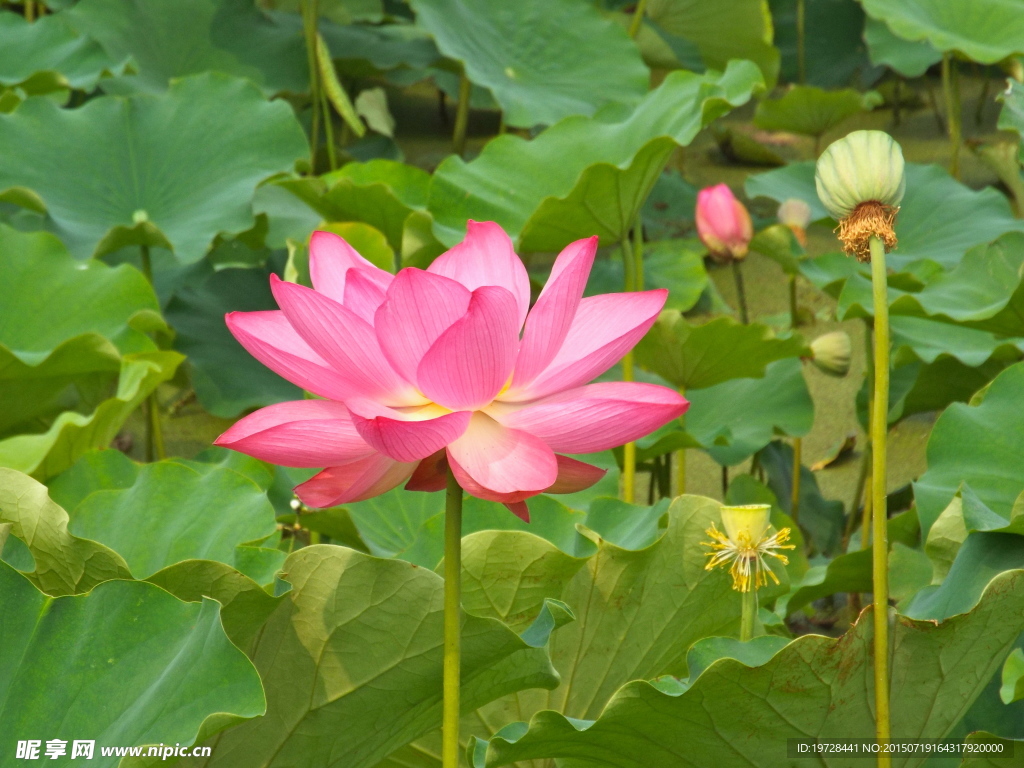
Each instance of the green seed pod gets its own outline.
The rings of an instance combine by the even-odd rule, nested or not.
[[[863,261],[870,260],[869,241],[872,236],[880,238],[888,251],[896,246],[894,227],[895,217],[905,190],[904,160],[899,145],[886,133],[879,131],[856,131],[830,145],[817,161],[815,179],[817,192],[824,206],[839,223],[839,237],[847,253]]]
[[[870,130],[854,131],[827,147],[817,162],[815,177],[817,193],[824,206],[835,219],[840,220],[850,216],[860,204],[873,201],[889,207],[897,207],[903,197],[905,189],[904,161],[900,147],[886,132]]]
[[[835,331],[821,335],[812,341],[810,345],[812,356],[811,360],[815,366],[828,375],[839,377],[846,376],[850,367],[852,350],[851,339],[845,331]]]

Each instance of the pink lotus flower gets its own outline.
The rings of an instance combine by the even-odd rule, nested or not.
[[[753,228],[750,216],[743,204],[736,199],[727,185],[720,184],[701,190],[698,194],[696,209],[696,224],[699,236],[713,258],[720,261],[738,260],[744,258],[748,251],[749,243],[753,236]]]
[[[617,362],[651,328],[667,297],[664,290],[582,297],[597,247],[597,237],[572,243],[557,257],[548,282],[531,311],[529,277],[508,236],[496,223],[470,221],[465,241],[438,257],[426,271],[407,267],[394,276],[372,265],[335,234],[315,231],[310,244],[311,289],[271,277],[271,287],[280,311],[232,312],[225,319],[234,336],[257,359],[283,377],[321,398],[274,404],[241,419],[214,442],[277,465],[326,468],[294,490],[311,507],[333,506],[377,496],[408,480],[408,490],[441,490],[449,466],[461,486],[473,496],[503,503],[524,520],[529,520],[525,499],[543,492],[567,494],[590,486],[603,476],[604,470],[560,454],[598,452],[641,437],[683,414],[689,402],[668,388],[642,383],[587,383]]]

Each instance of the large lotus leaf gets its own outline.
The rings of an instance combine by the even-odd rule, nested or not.
[[[808,634],[793,641],[760,666],[752,668],[728,657],[712,664],[683,692],[665,693],[650,683],[636,680],[619,690],[595,722],[568,721],[560,712],[546,711],[534,715],[528,731],[490,741],[486,764],[493,767],[527,759],[556,758],[567,768],[613,764],[622,768],[655,768],[684,765],[709,765],[747,768],[785,764],[786,738],[868,738],[874,735],[872,664],[872,614],[868,610],[847,634],[837,639]],[[1024,628],[1024,571],[1001,574],[990,583],[980,604],[973,610],[940,623],[897,617],[893,631],[891,658],[892,735],[897,738],[941,739],[956,725],[966,708],[980,693]],[[893,759],[895,767],[920,765],[923,755]],[[819,763],[828,766],[848,765],[848,756],[822,757]]]
[[[224,321],[225,313],[233,311],[253,311],[277,309],[269,288],[268,271],[264,269],[225,269],[213,273],[199,284],[188,286],[176,293],[167,306],[166,316],[176,331],[174,347],[187,356],[192,385],[202,406],[213,415],[229,418],[249,409],[282,401],[303,399],[301,389],[277,375],[254,359],[232,336]]]
[[[908,163],[906,167],[907,190],[896,223],[899,246],[886,258],[890,268],[900,271],[920,260],[931,260],[946,269],[954,268],[966,250],[977,245],[990,242],[1007,232],[1024,230],[1024,222],[1013,217],[1007,198],[992,188],[974,191],[955,180],[940,166]],[[814,163],[804,162],[749,177],[745,190],[749,197],[765,196],[781,202],[794,196],[811,204],[813,220],[828,218],[817,197],[814,186]],[[952,210],[959,212],[956,218],[947,214]]]
[[[343,71],[361,75],[370,74],[365,69],[367,62],[376,72],[407,68],[417,71],[424,70],[437,63],[441,56],[430,33],[421,27],[408,23],[393,23],[380,25],[363,24],[321,26],[322,34],[329,45],[333,56]]]
[[[649,0],[645,13],[662,32],[682,39],[696,47],[705,65],[712,69],[724,69],[730,60],[737,59],[751,60],[759,66],[767,83],[774,85],[779,73],[780,53],[772,44],[773,36],[772,22],[767,0],[730,0],[711,5],[700,0]]]
[[[700,76],[686,72],[673,72],[632,111],[619,106],[606,108],[593,118],[579,116],[567,118],[529,141],[508,134],[490,141],[476,159],[468,163],[454,156],[444,160],[432,178],[428,205],[435,218],[434,229],[439,240],[449,246],[463,239],[466,219],[498,221],[514,239],[520,239],[526,227],[542,228],[531,220],[544,203],[549,206],[571,197],[614,216],[612,222],[575,212],[581,230],[561,233],[564,242],[615,229],[617,205],[608,204],[608,196],[616,194],[620,184],[636,190],[636,184],[619,176],[638,174],[654,183],[659,175],[647,167],[676,144],[688,144],[702,127],[731,108],[746,102],[753,91],[763,86],[759,70],[749,62],[731,62],[724,74],[710,73]],[[645,165],[634,161],[647,146]],[[602,185],[590,187],[592,178],[603,178]],[[558,206],[560,216],[565,214],[564,207]]]
[[[926,537],[932,525],[947,506],[963,482],[967,482],[982,504],[1009,521],[1014,503],[1024,489],[1024,470],[1019,459],[1024,449],[1020,443],[1024,434],[1024,410],[1020,407],[1024,394],[1024,362],[1004,370],[989,386],[980,402],[972,405],[955,403],[945,410],[937,421],[929,439],[927,450],[928,469],[914,485],[914,493],[923,532]]]
[[[942,59],[942,53],[938,51],[926,40],[911,41],[895,35],[884,22],[871,18],[867,18],[864,30],[864,38],[873,64],[887,66],[905,77],[913,78],[922,76],[933,65]]]
[[[608,102],[637,103],[648,89],[649,73],[637,49],[623,29],[612,20],[603,17],[594,5],[584,0],[521,0],[515,3],[494,4],[485,0],[412,0],[418,23],[432,32],[439,49],[447,56],[462,61],[471,82],[489,89],[502,108],[504,120],[509,125],[523,127],[551,124],[571,115],[589,115]]]
[[[988,583],[1000,573],[1012,569],[1024,568],[1024,537],[1015,534],[1001,533],[971,532],[966,538],[942,583],[925,587],[910,602],[906,609],[906,614],[915,619],[940,620],[969,610],[977,603]]]
[[[184,357],[175,352],[159,351],[125,355],[122,359],[116,392],[101,402],[89,413],[66,411],[57,416],[45,432],[20,434],[0,440],[0,467],[8,467],[22,471],[40,479],[51,477],[67,469],[83,454],[91,449],[108,447],[126,420],[158,385],[170,379]]]
[[[275,515],[264,490],[238,472],[217,466],[194,463],[188,466],[169,460],[141,467],[133,485],[128,488],[95,491],[71,512],[70,530],[74,535],[102,543],[121,554],[135,578],[147,578],[157,571],[184,560],[202,559],[226,563],[261,583],[272,581],[274,572],[283,560],[283,553],[251,544],[275,533]]]
[[[113,269],[99,262],[77,263],[54,236],[42,233],[25,234],[0,225],[0,283],[9,288],[0,295],[0,316],[6,319],[0,327],[0,395],[5,403],[0,416],[0,434],[8,433],[18,424],[52,415],[78,403],[101,399],[121,368],[121,353],[156,349],[143,331],[166,331],[153,291],[140,272],[126,266]],[[78,398],[65,392],[72,385],[77,385]]]
[[[92,90],[101,77],[120,73],[125,67],[124,57],[110,57],[94,39],[76,33],[67,23],[63,15],[47,15],[31,23],[15,13],[5,11],[0,14],[0,89],[15,87],[30,95],[40,94],[67,88]]]
[[[848,85],[857,73],[866,69],[867,62],[864,44],[861,37],[865,16],[859,4],[853,0],[802,0],[804,15],[805,77],[808,84],[826,88],[842,87]],[[781,54],[781,76],[784,81],[801,83],[798,52],[797,10],[798,0],[769,0],[774,24],[774,42]]]
[[[1024,53],[1024,6],[1017,0],[974,0],[969,3],[954,3],[943,0],[905,0],[895,3],[884,0],[861,0],[868,16],[884,21],[895,35],[910,41],[927,40],[938,52],[957,51],[974,61],[985,64],[994,64],[1012,55]]]
[[[338,170],[320,177],[291,179],[279,182],[280,186],[286,188],[329,222],[357,221],[370,224],[385,234],[392,249],[401,252],[406,221],[412,212],[426,210],[430,175],[417,167],[389,160],[378,159],[365,163],[349,163]]]
[[[784,358],[809,356],[810,351],[801,337],[777,338],[769,327],[758,324],[743,325],[728,317],[718,318],[702,325],[692,325],[677,311],[663,311],[651,332],[646,335],[637,348],[637,363],[687,392],[716,385],[731,379],[760,377],[765,375],[766,365]]]
[[[768,365],[762,378],[732,379],[713,386],[686,393],[691,405],[686,415],[685,429],[720,464],[731,466],[741,462],[765,446],[778,434],[801,436],[810,431],[813,422],[814,408],[798,358],[777,361]]]
[[[875,92],[861,93],[852,89],[829,91],[813,86],[793,85],[779,98],[762,100],[758,105],[754,119],[756,125],[764,130],[786,131],[811,136],[819,137],[852,116],[868,111],[881,104],[881,97]]]
[[[518,694],[519,719],[536,710],[551,708],[574,718],[595,718],[618,688],[629,681],[666,674],[685,675],[687,667],[686,653],[692,644],[703,637],[734,634],[738,628],[740,598],[725,570],[705,571],[707,530],[713,522],[720,525],[720,503],[703,497],[683,496],[674,501],[668,512],[668,526],[654,541],[636,549],[623,548],[602,537],[597,540],[597,552],[582,560],[560,553],[552,544],[527,533],[486,531],[467,537],[463,563],[466,574],[467,601],[486,614],[508,618],[536,613],[543,598],[555,598],[569,605],[577,620],[558,631],[550,642],[551,659],[562,678],[562,685],[548,692],[538,691]],[[493,730],[504,724],[495,719],[489,723]]]
[[[679,240],[671,239],[645,244],[643,253],[644,289],[648,290],[664,288],[669,290],[665,308],[686,312],[695,306],[708,285],[708,277],[704,262],[706,248],[694,240]],[[624,270],[621,248],[607,257],[595,260],[585,291],[585,296],[621,292],[624,284]]]
[[[399,560],[378,559],[341,547],[319,545],[305,548],[290,556],[283,569],[293,588],[269,619],[253,645],[252,656],[267,693],[267,715],[219,734],[210,758],[190,763],[213,766],[314,764],[342,768],[372,766],[394,750],[438,727],[441,719],[443,579],[430,571]],[[464,614],[462,628],[462,707],[466,713],[508,693],[534,687],[554,687],[559,680],[543,647],[533,647],[496,620]]]
[[[209,717],[221,725],[262,715],[266,705],[259,677],[251,662],[232,644],[222,629],[217,602],[185,603],[156,586],[143,582],[116,580],[98,585],[89,594],[48,598],[6,563],[0,563],[0,588],[5,596],[0,608],[0,644],[6,650],[0,660],[0,715],[6,725],[0,743],[5,755],[15,755],[16,738],[63,739],[68,745],[66,756],[48,764],[71,767],[71,741],[84,738],[96,741],[92,764],[113,768],[121,758],[101,756],[101,747],[167,743],[191,744]]]
[[[165,93],[95,99],[74,110],[63,110],[46,98],[29,99],[10,115],[0,115],[0,144],[21,148],[0,156],[0,198],[16,193],[26,202],[29,189],[48,212],[47,222],[78,258],[104,254],[129,245],[170,247],[181,261],[189,263],[201,258],[218,232],[242,232],[253,227],[251,200],[256,186],[270,175],[291,170],[296,160],[308,153],[305,137],[291,109],[283,102],[268,103],[252,83],[212,72],[175,81]]]
[[[116,86],[119,91],[134,89],[165,90],[172,79],[212,70],[250,79],[270,94],[282,91],[301,93],[308,90],[308,65],[301,23],[298,17],[285,14],[270,15],[260,10],[252,0],[148,0],[142,3],[131,0],[82,0],[60,15],[68,19],[68,23],[98,42],[112,59],[132,58],[139,75],[121,80]]]
[[[32,571],[23,574],[46,594],[57,596],[87,592],[100,582],[120,578],[131,578],[127,565],[119,555],[101,544],[74,536],[68,530],[68,515],[60,506],[49,498],[46,487],[18,471],[0,468],[0,524],[10,524],[12,534],[26,545],[31,562]],[[10,552],[9,546],[2,548],[6,559]]]

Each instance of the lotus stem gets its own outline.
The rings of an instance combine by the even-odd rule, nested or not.
[[[791,514],[794,524],[798,524],[799,512],[802,459],[802,437],[795,437],[793,441],[793,462],[791,492]]]
[[[889,329],[887,279],[884,244],[878,236],[871,236],[870,245],[874,307],[874,397],[870,419],[872,439],[872,470],[871,475],[873,534],[872,565],[873,577],[874,625],[874,671],[876,706],[876,735],[878,740],[888,740],[891,734],[890,717],[888,654],[888,561],[886,478],[886,445],[888,424],[889,376]],[[888,754],[880,754],[878,761],[879,768],[887,768],[891,764]]]
[[[984,116],[984,112],[990,92],[991,79],[988,75],[987,68],[983,67],[981,69],[983,76],[983,89],[976,108],[975,117],[975,122],[977,126],[981,127]]]
[[[961,111],[959,88],[959,81],[956,68],[950,52],[943,54],[942,65],[942,82],[947,111],[947,119],[950,144],[950,173],[955,179],[960,179],[959,157],[962,140]]]
[[[630,37],[635,39],[641,26],[645,11],[647,0],[639,0],[633,14],[628,31]]]
[[[461,547],[463,490],[449,468],[446,496],[444,553],[444,645],[443,670],[442,768],[458,768],[460,751],[459,736],[460,715],[461,613]]]
[[[922,78],[928,94],[930,106],[931,106],[939,134],[941,135],[946,133],[945,123],[940,112],[937,99],[933,88],[931,82],[928,78]]]
[[[334,171],[338,168],[332,118],[325,89],[320,89],[320,96],[321,112],[323,116],[324,133],[325,144],[327,149],[329,170]]]
[[[31,22],[35,20],[35,5],[34,0],[24,0],[23,10],[26,21]]]
[[[798,325],[798,312],[797,289],[797,280],[796,275],[789,275],[789,298],[791,321],[791,326],[794,330]]]
[[[147,419],[146,442],[146,457],[148,462],[163,460],[166,456],[157,394],[155,390],[148,395],[145,406]],[[140,245],[140,257],[142,272],[152,288],[154,286],[150,251],[148,245]]]
[[[893,128],[898,127],[901,123],[901,109],[902,89],[903,79],[897,76],[894,81],[893,88]]]
[[[741,269],[740,262],[734,259],[731,263],[737,294],[737,301],[739,309],[742,324],[749,324],[749,315],[747,305],[743,278]]]
[[[673,457],[674,462],[673,483],[673,498],[686,494],[686,448],[681,448],[676,451]],[[685,425],[685,415],[679,418],[680,427]],[[679,393],[685,396],[685,390],[681,387]]]
[[[311,171],[315,173],[316,156],[319,139],[319,125],[322,106],[319,91],[317,54],[317,21],[318,15],[317,0],[301,0],[300,6],[307,57],[307,65],[309,70],[310,88],[311,121],[310,138],[310,153]]]
[[[804,84],[806,80],[805,39],[805,0],[797,0],[796,5],[796,26],[797,48],[798,80],[800,84]]]
[[[741,604],[740,641],[745,642],[750,641],[753,635],[757,610],[757,592],[755,587],[751,586],[749,590],[741,592]]]
[[[635,502],[636,486],[636,442],[629,442],[623,446],[622,494],[623,500],[631,504]],[[624,288],[627,293],[638,289],[636,281],[638,271],[634,261],[635,254],[630,239],[630,234],[627,230],[622,235],[620,243],[622,254],[624,274]],[[623,372],[623,380],[629,382],[634,380],[634,360],[633,351],[629,350],[622,360]]]
[[[453,148],[456,155],[462,157],[465,151],[471,95],[471,83],[464,71],[460,77],[457,108],[454,127],[453,140]]]

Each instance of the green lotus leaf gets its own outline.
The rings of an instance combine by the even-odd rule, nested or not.
[[[659,176],[646,201],[642,210],[644,230],[647,237],[655,241],[681,237],[695,233],[694,218],[698,189],[684,179],[677,170],[666,170]]]
[[[895,35],[884,22],[868,17],[865,23],[864,37],[872,64],[886,66],[905,77],[913,78],[922,76],[933,65],[941,60],[943,54],[934,48],[926,39],[911,41]]]
[[[692,240],[659,240],[644,246],[644,286],[646,290],[664,288],[670,292],[666,302],[666,308],[683,312],[693,309],[708,286],[708,276],[704,264],[705,248]],[[589,296],[606,293],[620,292],[624,283],[624,273],[621,249],[618,249],[607,258],[597,259],[593,266],[584,295]]]
[[[622,547],[598,536],[596,552],[583,558],[570,557],[551,543],[529,533],[485,531],[464,538],[465,601],[487,616],[521,622],[521,617],[536,613],[544,597],[560,600],[571,608],[577,620],[558,631],[550,642],[551,659],[563,682],[554,690],[521,692],[513,700],[498,701],[480,711],[478,722],[467,725],[475,735],[488,739],[504,725],[550,707],[572,718],[596,718],[617,689],[628,681],[664,675],[686,675],[688,649],[697,639],[719,635],[732,635],[738,630],[739,598],[726,571],[705,571],[707,528],[720,522],[719,503],[703,497],[685,496],[676,499],[668,511],[668,526],[654,539],[635,549]],[[771,598],[773,591],[765,591],[761,598]]]
[[[128,354],[122,358],[116,391],[86,414],[68,410],[58,415],[44,432],[19,434],[0,440],[0,466],[16,469],[40,479],[49,478],[67,469],[83,454],[91,449],[108,447],[126,420],[158,385],[170,379],[184,358],[176,352],[158,351]]]
[[[9,287],[0,298],[0,316],[7,318],[0,328],[0,395],[5,403],[0,416],[0,435],[12,433],[12,428],[38,418],[50,417],[80,402],[94,405],[117,379],[123,353],[156,350],[144,331],[166,331],[153,290],[139,272],[127,266],[111,268],[99,262],[77,263],[54,236],[43,233],[26,234],[0,225],[0,283]],[[78,395],[69,397],[71,386]]]
[[[599,233],[614,233],[613,243],[622,239],[622,220],[636,216],[675,144],[687,145],[701,128],[730,109],[748,101],[752,92],[764,86],[758,69],[749,62],[732,62],[722,74],[670,73],[659,87],[651,92],[631,111],[621,106],[608,106],[592,118],[578,116],[564,119],[530,141],[508,134],[490,141],[476,159],[468,163],[454,156],[444,160],[432,178],[428,201],[437,238],[450,247],[463,238],[466,219],[493,220],[502,225],[524,250],[554,250],[576,239]],[[581,203],[573,213],[574,228],[568,232],[562,222],[551,218],[568,215],[563,202],[570,198]],[[631,194],[632,217],[615,197],[624,190]],[[592,207],[599,215],[585,212]]]
[[[975,191],[954,180],[945,170],[937,166],[908,163],[906,167],[907,189],[896,223],[896,231],[899,241],[897,249],[887,256],[887,263],[894,271],[902,271],[922,260],[929,260],[948,270],[954,268],[969,248],[995,240],[1005,233],[1024,231],[1024,222],[1013,217],[1007,198],[992,187]],[[744,188],[750,198],[762,196],[781,202],[789,198],[799,198],[811,205],[813,221],[828,218],[814,190],[814,163],[797,163],[750,177]],[[955,210],[958,216],[948,215]]]
[[[95,40],[75,32],[62,14],[47,15],[31,23],[14,12],[0,12],[0,89],[18,87],[29,96],[65,89],[92,90],[101,78],[119,74],[125,69],[126,57],[110,57]]]
[[[779,75],[780,53],[773,45],[773,29],[767,0],[741,0],[720,4],[713,12],[699,0],[649,0],[646,9],[647,16],[662,33],[680,38],[695,47],[707,68],[720,70],[725,68],[730,60],[745,59],[757,64],[770,88]]]
[[[1024,749],[1024,740],[1016,740],[1003,738],[992,734],[986,731],[977,731],[969,735],[966,741],[972,744],[991,744],[994,751],[979,751],[968,754],[960,764],[961,768],[997,768],[1008,765],[1006,755],[1011,754],[1018,757]]]
[[[861,38],[865,18],[863,10],[855,0],[803,0],[805,77],[807,83],[825,88],[845,87],[867,64],[864,42]],[[801,82],[797,38],[797,0],[769,0],[774,26],[774,43],[781,53],[781,76],[785,82]]]
[[[286,91],[304,94],[308,89],[308,65],[301,23],[298,17],[287,14],[269,14],[261,10],[250,0],[152,0],[137,4],[130,0],[83,0],[59,15],[68,24],[99,43],[112,59],[132,58],[138,73],[108,85],[118,92],[127,93],[136,90],[163,91],[171,80],[208,71],[215,71],[250,79],[270,94]]]
[[[15,470],[0,468],[0,524],[9,524],[13,535],[24,544],[28,558],[25,576],[41,591],[52,596],[86,593],[99,583],[112,579],[130,578],[129,568],[122,557],[102,544],[75,536],[69,532],[69,519],[66,511],[48,497],[46,486]],[[12,555],[10,538],[3,550],[5,561]]]
[[[275,549],[262,548],[255,544],[275,534],[275,516],[265,491],[246,477],[230,469],[192,462],[187,466],[172,460],[141,466],[131,487],[94,491],[71,511],[70,531],[77,536],[102,543],[120,554],[136,578],[148,578],[157,571],[184,560],[211,560],[228,564],[260,583],[269,583],[285,555]]]
[[[852,89],[829,91],[813,86],[792,85],[780,98],[763,100],[759,102],[754,119],[756,125],[764,130],[785,131],[811,136],[819,137],[852,116],[868,111],[881,104],[881,96],[876,92],[861,93]]]
[[[556,758],[568,765],[614,764],[623,768],[655,768],[680,765],[680,756],[695,765],[738,766],[775,766],[785,761],[786,738],[868,738],[874,734],[871,649],[873,616],[867,611],[847,634],[837,639],[814,635],[801,636],[777,652],[767,663],[752,669],[737,660],[725,658],[711,665],[683,693],[667,694],[645,681],[630,682],[619,690],[594,722],[569,721],[561,712],[543,711],[534,715],[526,732],[520,725],[516,736],[493,738],[488,748],[486,764],[493,767],[529,759]],[[941,739],[956,725],[964,711],[981,692],[1024,627],[1024,572],[1016,571],[997,575],[974,610],[939,623],[897,617],[893,631],[891,668],[899,671],[892,688],[892,734],[898,738]],[[921,758],[894,759],[895,766],[918,765]]]
[[[637,347],[636,358],[639,365],[657,374],[685,392],[714,386],[729,380],[764,376],[767,365],[780,359],[809,356],[810,351],[801,337],[777,338],[768,326],[757,324],[744,325],[728,317],[717,318],[702,325],[692,325],[678,311],[667,310],[662,312],[652,331],[647,334]]]
[[[738,464],[765,446],[777,435],[801,436],[810,431],[813,420],[814,408],[798,359],[789,358],[768,364],[763,378],[739,378],[687,393],[691,405],[686,414],[686,430],[718,463],[729,466]]]
[[[969,533],[960,549],[942,583],[928,586],[917,593],[905,608],[905,613],[912,618],[924,620],[939,620],[971,610],[977,604],[990,581],[1003,572],[1012,569],[1024,568],[1024,537],[1015,534],[980,532]]]
[[[191,744],[207,722],[216,721],[221,726],[261,715],[266,709],[260,678],[246,656],[232,644],[222,629],[217,602],[184,603],[151,583],[119,580],[104,582],[82,596],[47,597],[6,563],[0,563],[0,587],[5,597],[0,610],[0,643],[6,650],[0,662],[0,713],[7,727],[0,745],[9,756],[14,754],[16,737],[23,735],[66,740],[69,754],[73,739],[95,739],[94,764],[113,768],[121,758],[101,756],[101,747],[152,744]],[[60,690],[74,693],[68,696],[52,695]],[[54,764],[75,765],[69,758]]]
[[[250,652],[267,692],[267,714],[219,734],[211,756],[201,763],[207,766],[263,765],[282,766],[312,760],[318,765],[354,768],[374,766],[388,754],[439,726],[441,717],[443,580],[436,574],[403,561],[378,559],[339,546],[308,546],[290,556],[284,566],[285,577],[293,587],[263,627]],[[465,614],[462,629],[462,711],[469,712],[496,698],[525,689],[558,685],[558,677],[544,649],[530,645],[497,620]]]
[[[1002,701],[1007,704],[1024,699],[1024,650],[1018,648],[1007,658],[1002,671],[1002,685],[1000,693]]]
[[[648,89],[649,73],[637,49],[624,30],[613,21],[603,17],[595,6],[582,0],[523,0],[514,4],[495,5],[485,0],[412,0],[418,23],[432,33],[442,54],[462,62],[469,80],[490,90],[501,106],[506,124],[523,127],[551,124],[571,115],[589,115],[608,102],[638,103]]]
[[[277,309],[269,288],[269,272],[264,269],[225,269],[213,273],[202,282],[177,291],[167,306],[166,315],[176,332],[173,346],[187,357],[192,386],[201,405],[213,415],[229,418],[249,409],[278,402],[303,399],[301,389],[268,369],[253,358],[232,336],[224,321],[225,313],[233,311],[255,311]]]
[[[1024,18],[1017,3],[998,0],[979,0],[969,3],[951,3],[940,0],[908,0],[898,3],[891,3],[884,0],[863,0],[862,5],[868,15],[885,23],[894,34],[901,38],[912,41],[926,40],[932,47],[941,52],[955,51],[978,63],[993,64],[1013,55],[1024,53]]]
[[[0,115],[0,144],[21,147],[21,151],[0,156],[0,196],[14,190],[32,190],[46,207],[47,223],[78,258],[105,254],[132,244],[171,248],[179,260],[188,264],[203,257],[217,233],[246,231],[253,226],[252,197],[257,184],[271,175],[291,170],[296,160],[309,153],[304,136],[290,108],[283,102],[267,103],[258,89],[247,81],[212,73],[176,80],[165,93],[95,99],[74,110],[63,110],[45,98],[29,99],[10,115]]]
[[[320,0],[317,5],[317,10],[321,18],[325,18],[340,24],[350,24],[356,21],[379,22],[383,19],[383,0]],[[260,6],[269,9],[285,12],[301,12],[301,0],[260,0]]]
[[[1024,469],[1018,459],[1022,450],[1018,443],[1024,433],[1024,411],[1019,407],[1024,393],[1024,363],[1019,363],[1008,368],[995,378],[976,404],[955,403],[945,410],[936,422],[928,441],[927,453],[928,469],[914,485],[914,494],[924,536],[965,481],[983,504],[1006,521],[1010,521],[1015,502],[1024,489]]]
[[[321,31],[342,71],[361,76],[392,70],[410,69],[415,72],[428,69],[442,58],[429,32],[421,27],[408,23],[391,23],[387,24],[321,25]]]

